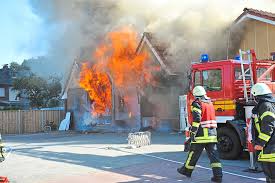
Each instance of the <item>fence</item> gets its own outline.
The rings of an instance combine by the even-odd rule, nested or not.
[[[15,134],[32,133],[42,132],[46,121],[52,121],[59,127],[60,122],[64,119],[65,113],[63,110],[18,110],[16,111],[0,111],[0,132],[3,134]]]

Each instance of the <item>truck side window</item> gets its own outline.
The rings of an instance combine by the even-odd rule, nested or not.
[[[235,67],[235,80],[242,80],[242,76],[241,67],[239,66],[237,67]],[[250,71],[248,67],[246,66],[244,69],[245,74],[245,78],[246,80],[250,80],[250,76],[248,75],[250,75]]]
[[[201,81],[200,72],[198,71],[196,71],[194,75],[194,87],[197,86],[201,85]]]
[[[203,87],[208,91],[217,91],[221,90],[222,86],[222,82],[221,81],[222,77],[221,74],[221,70],[219,69],[213,69],[211,70],[206,70],[202,72],[203,80]]]
[[[267,68],[257,68],[256,73],[257,71],[257,78],[259,78],[266,70],[267,72]],[[264,79],[264,80],[269,81],[271,81],[271,73],[267,73],[267,74]]]

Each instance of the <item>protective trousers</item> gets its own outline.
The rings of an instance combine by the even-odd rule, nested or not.
[[[0,162],[4,161],[5,160],[4,153],[3,149],[4,147],[0,139]]]
[[[184,165],[181,169],[181,171],[191,176],[192,172],[193,171],[198,160],[204,148],[206,148],[205,149],[210,160],[212,170],[215,177],[222,177],[222,167],[219,159],[218,154],[216,143],[192,143],[188,154],[187,159]]]
[[[275,183],[275,163],[271,162],[262,162],[262,165],[263,171],[266,177],[266,182],[269,183]]]

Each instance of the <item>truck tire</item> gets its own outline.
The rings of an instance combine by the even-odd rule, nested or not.
[[[229,127],[220,127],[222,128],[218,128],[217,134],[218,140],[218,147],[219,155],[221,159],[235,159],[239,158],[242,148],[240,140],[238,135],[235,131],[235,130]]]

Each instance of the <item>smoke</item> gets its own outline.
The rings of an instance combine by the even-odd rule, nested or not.
[[[33,12],[40,16],[44,21],[48,28],[49,34],[48,40],[51,45],[47,55],[49,64],[53,66],[54,70],[60,72],[65,72],[70,66],[75,59],[80,60],[92,59],[92,53],[98,44],[104,37],[106,33],[121,26],[129,25],[133,26],[140,36],[145,31],[152,32],[159,41],[168,43],[167,55],[167,59],[183,72],[188,70],[191,61],[198,61],[200,53],[209,53],[212,59],[221,59],[227,57],[228,28],[234,20],[241,14],[244,7],[253,8],[266,11],[275,12],[275,0],[233,0],[229,1],[225,0],[198,0],[194,1],[184,0],[52,0],[42,1],[30,0]],[[241,27],[238,31],[242,31]]]

